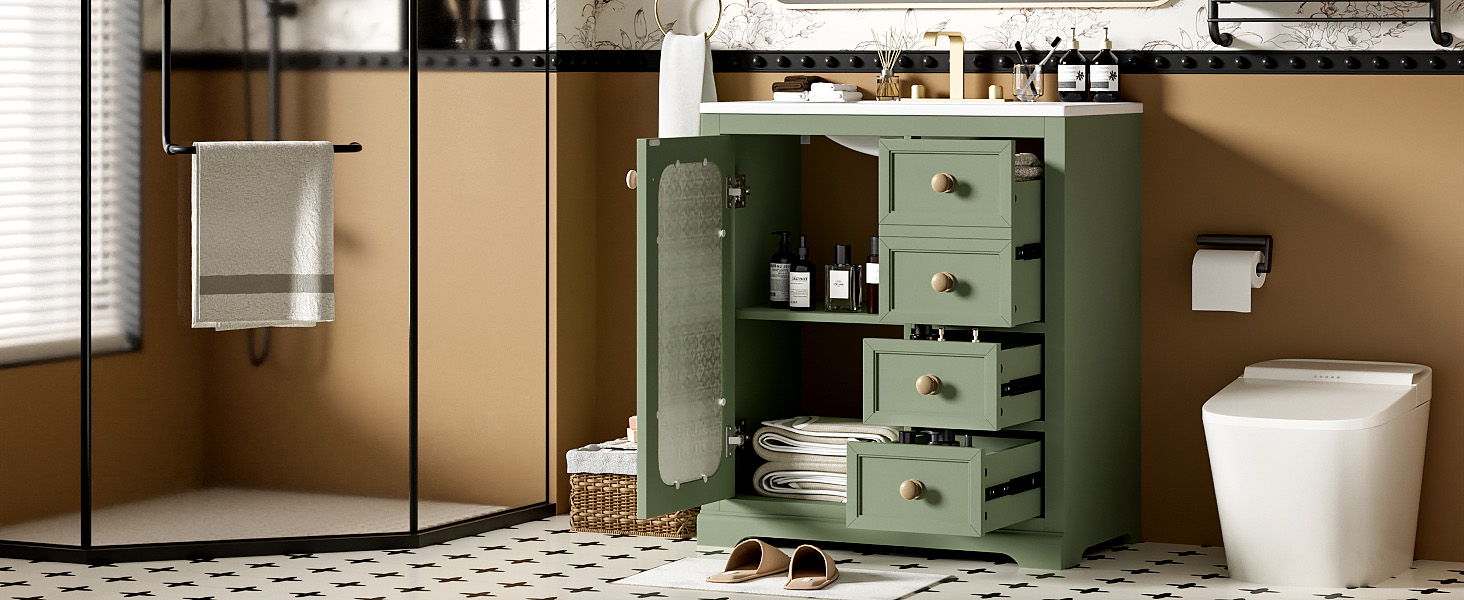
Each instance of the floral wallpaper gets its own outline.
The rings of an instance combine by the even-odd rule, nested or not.
[[[723,0],[721,22],[711,41],[714,48],[757,50],[831,50],[867,48],[874,32],[896,26],[913,33],[945,28],[965,33],[968,48],[1006,49],[1016,41],[1044,50],[1052,36],[1069,37],[1069,29],[1076,27],[1084,49],[1100,48],[1104,26],[1109,28],[1115,49],[1186,50],[1219,50],[1206,34],[1206,0],[1174,0],[1163,6],[1151,8],[1041,9],[908,9],[798,10],[774,0]],[[1221,29],[1235,35],[1234,49],[1313,50],[1438,50],[1429,36],[1427,23],[1371,23],[1261,23],[1225,24]],[[556,47],[563,49],[656,49],[662,36],[650,14],[654,0],[580,0],[566,0],[560,7]],[[1228,4],[1221,7],[1224,16],[1317,16],[1384,17],[1426,14],[1426,6],[1418,2],[1382,1]],[[716,0],[662,0],[662,19],[696,24],[676,26],[677,31],[706,30],[715,18]],[[1454,49],[1464,50],[1464,0],[1444,0],[1444,30],[1457,34]]]

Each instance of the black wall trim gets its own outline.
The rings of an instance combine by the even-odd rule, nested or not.
[[[1431,51],[1228,51],[1206,52],[1172,51],[1118,51],[1124,73],[1143,74],[1174,73],[1248,74],[1464,74],[1464,50]],[[502,52],[482,51],[420,51],[419,68],[430,71],[609,72],[655,72],[659,66],[658,50],[606,51],[571,50]],[[714,69],[720,72],[874,73],[878,68],[873,52],[772,52],[768,51],[714,51]],[[407,53],[398,52],[287,52],[283,60],[284,68],[302,70],[395,70],[407,68]],[[175,52],[174,67],[178,69],[238,69],[242,62],[238,52]],[[899,72],[920,74],[941,73],[948,71],[947,51],[911,51],[902,56]],[[1010,70],[1014,58],[1010,51],[974,51],[966,53],[966,73],[1004,73]],[[263,54],[251,56],[250,65],[265,66]],[[158,68],[157,53],[148,54],[149,67]]]

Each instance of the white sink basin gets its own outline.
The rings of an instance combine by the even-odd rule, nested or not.
[[[1041,102],[942,101],[938,100],[901,101],[866,101],[846,103],[753,101],[737,102],[706,102],[699,105],[702,114],[876,115],[905,116],[915,115],[938,116],[1084,116],[1143,113],[1143,104],[1136,102],[1093,103]]]

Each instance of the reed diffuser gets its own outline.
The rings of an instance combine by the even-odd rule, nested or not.
[[[881,69],[876,79],[875,95],[877,100],[886,101],[897,101],[901,99],[902,93],[899,77],[894,71],[901,55],[911,43],[910,37],[898,28],[891,27],[883,36],[872,30],[873,43]]]

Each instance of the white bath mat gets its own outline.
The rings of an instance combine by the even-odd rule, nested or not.
[[[725,559],[691,557],[683,559],[618,580],[617,584],[652,587],[705,590],[739,594],[753,594],[841,600],[897,600],[940,581],[948,576],[941,574],[921,574],[863,569],[840,569],[839,579],[825,589],[814,591],[793,591],[782,589],[787,577],[783,575],[772,576],[737,584],[707,583],[706,578],[723,570]]]

